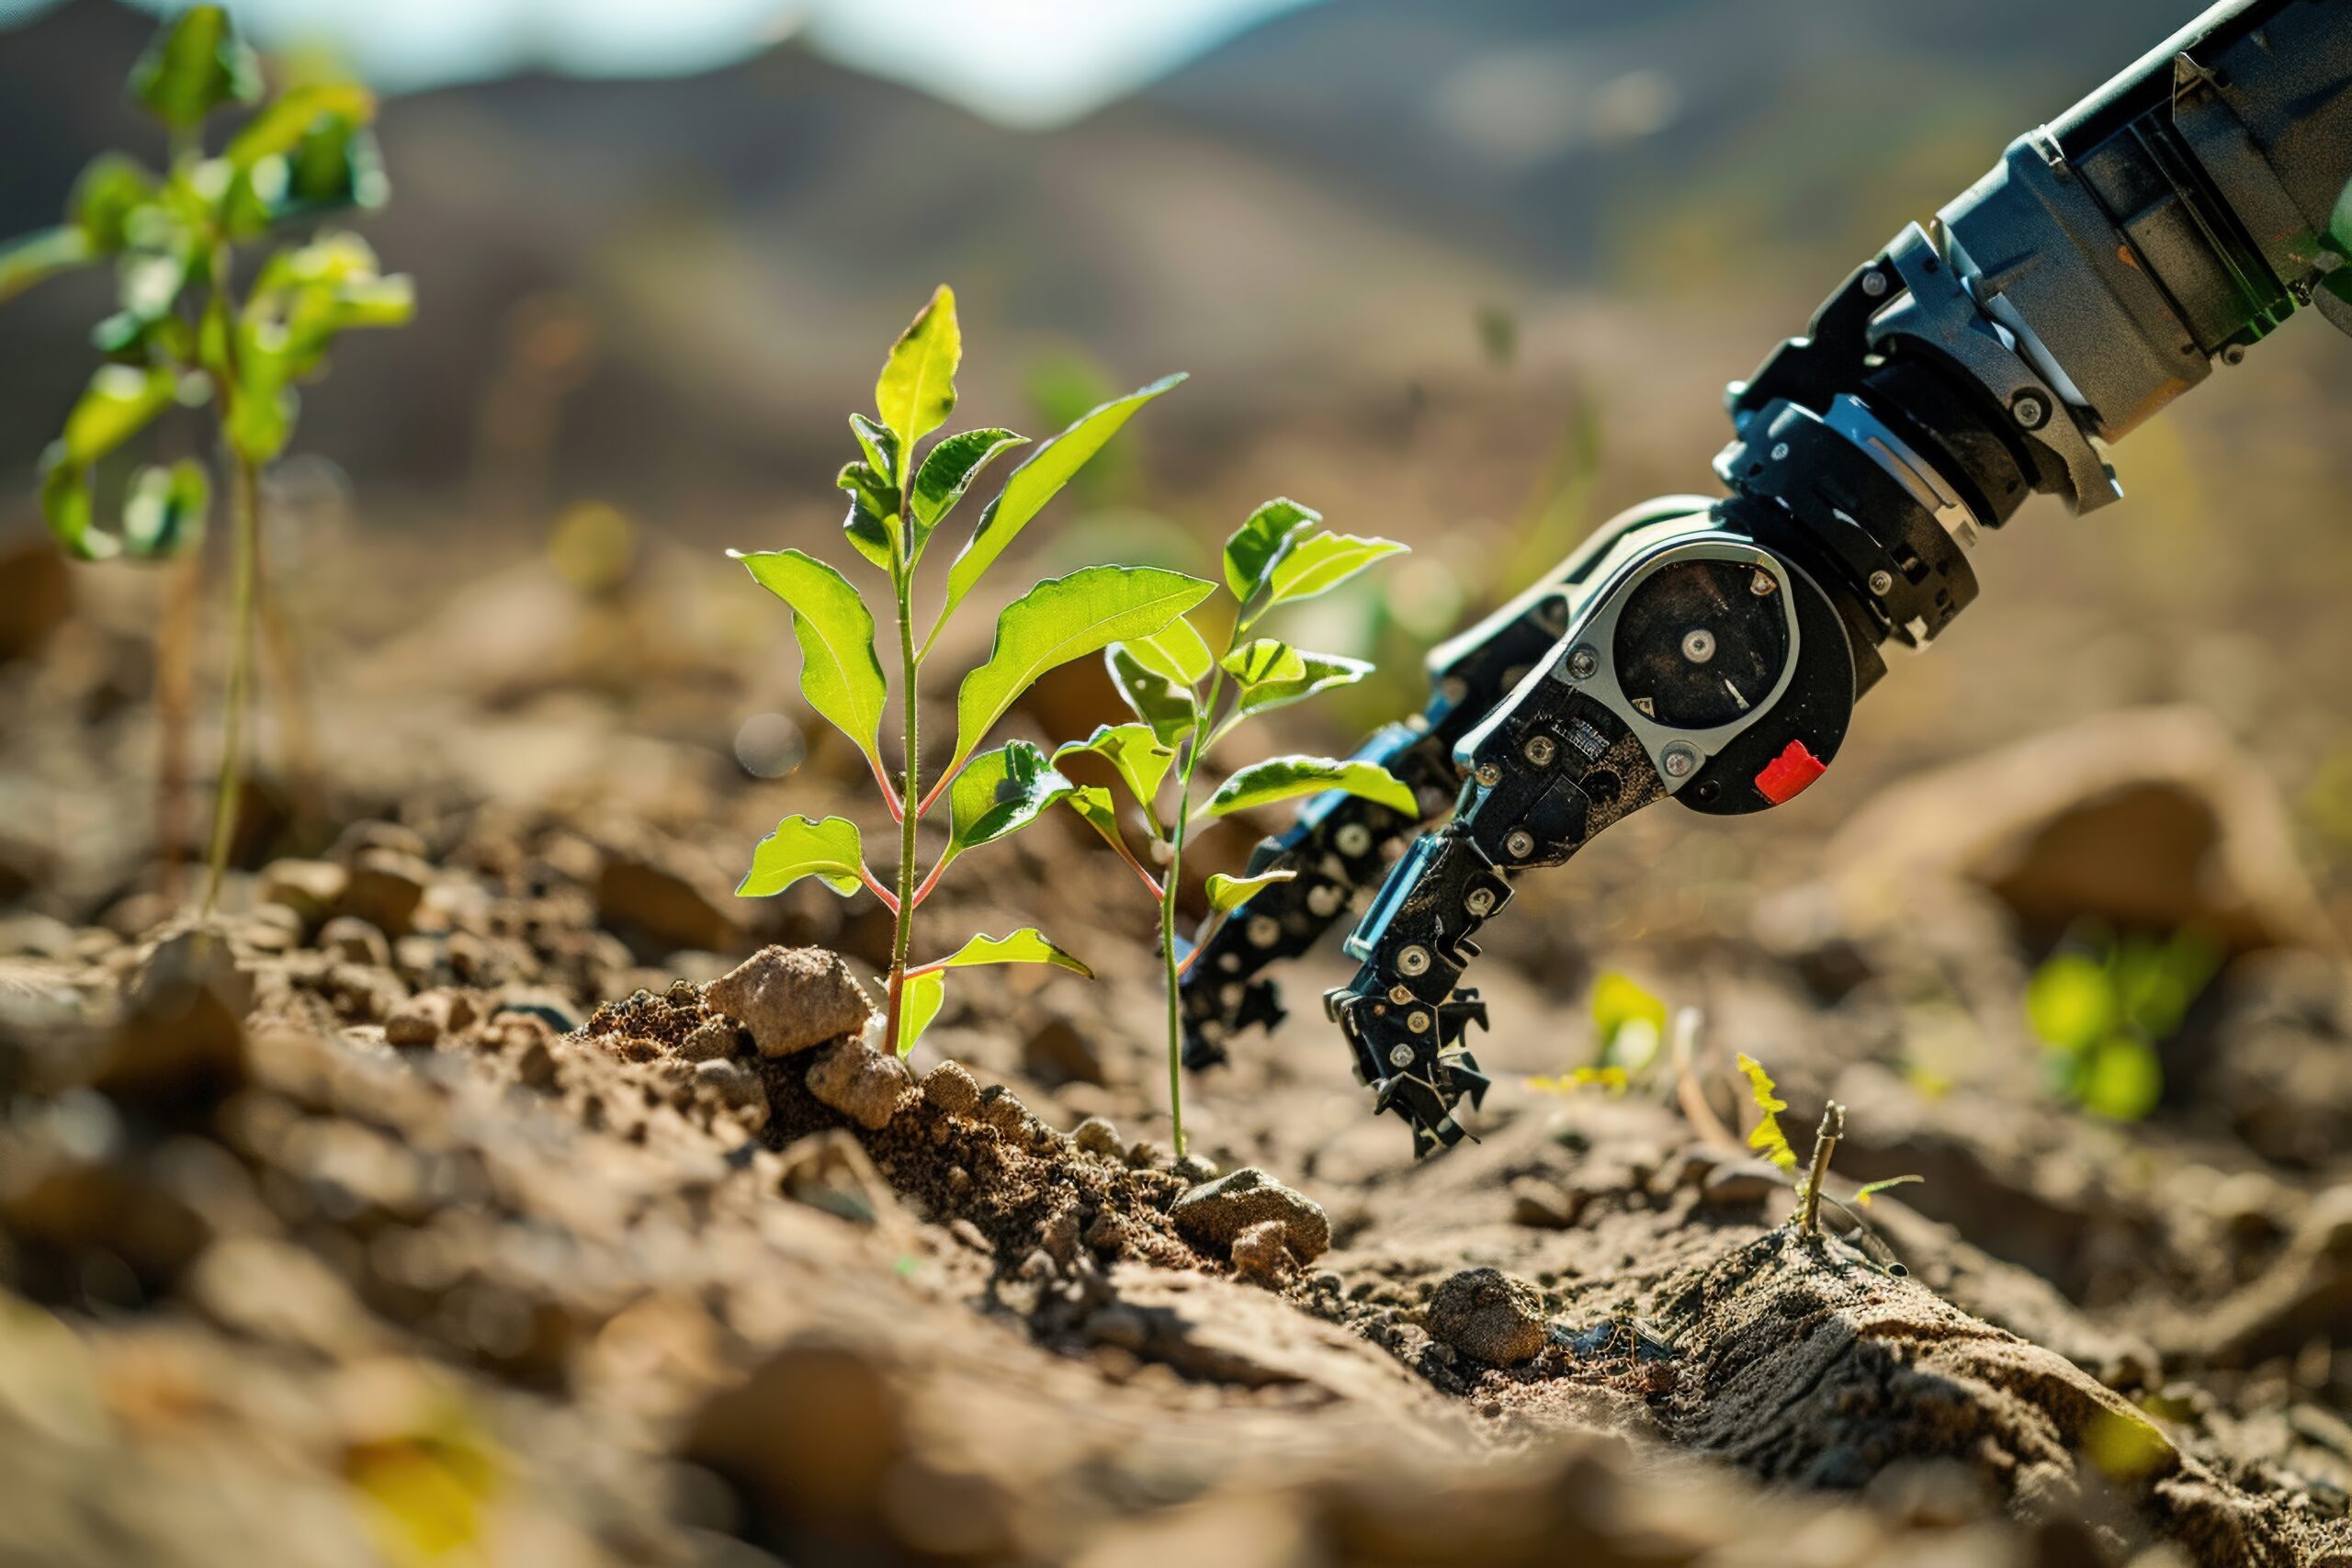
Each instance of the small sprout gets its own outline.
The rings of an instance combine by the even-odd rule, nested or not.
[[[190,558],[200,542],[212,487],[203,465],[191,460],[140,468],[124,491],[119,532],[99,525],[98,468],[177,406],[209,403],[218,435],[234,527],[232,642],[204,911],[216,903],[242,796],[246,704],[256,626],[265,609],[259,555],[264,469],[286,450],[299,413],[297,385],[324,373],[328,351],[344,331],[404,325],[414,309],[408,279],[382,275],[368,244],[347,232],[322,232],[264,252],[241,297],[234,287],[238,249],[331,214],[381,206],[387,193],[368,127],[376,108],[371,94],[352,81],[322,80],[292,85],[265,104],[261,65],[220,6],[196,6],[165,24],[130,74],[130,96],[165,128],[171,158],[160,175],[120,152],[100,154],[75,183],[62,224],[0,247],[0,301],[54,275],[107,260],[116,266],[118,309],[92,334],[106,358],[40,461],[40,502],[50,528],[66,552],[83,559]],[[207,154],[203,129],[215,111],[260,104],[215,156]],[[159,658],[187,658],[175,637],[164,638]],[[165,822],[177,819],[176,801],[165,802]],[[166,755],[183,749],[167,734]]]
[[[2064,947],[2040,964],[2029,984],[2025,1002],[2029,1021],[2044,1044],[2054,1086],[2060,1094],[2099,1117],[2136,1121],[2153,1110],[2163,1094],[2163,1072],[2157,1046],[2179,1032],[2189,1010],[2219,970],[2222,953],[2211,941],[2191,929],[2162,941],[2137,935],[2118,940],[2098,936]]]
[[[917,571],[931,539],[993,462],[1027,439],[1007,429],[985,427],[940,437],[917,461],[917,445],[942,426],[955,409],[963,344],[953,292],[942,286],[891,347],[875,387],[876,417],[852,413],[849,422],[862,457],[842,468],[837,483],[851,498],[842,531],[852,549],[888,578],[897,640],[900,729],[897,768],[885,761],[881,732],[891,693],[876,644],[876,618],[861,592],[832,566],[797,549],[729,553],[788,608],[801,660],[800,689],[809,706],[857,746],[899,831],[895,881],[888,885],[867,865],[857,828],[846,818],[786,818],[758,847],[738,895],[768,897],[811,875],[844,897],[869,890],[895,918],[885,1034],[904,1055],[942,1008],[948,968],[1036,962],[1090,975],[1084,964],[1030,928],[1001,939],[977,936],[944,959],[910,963],[916,911],[963,853],[1011,835],[1078,790],[1039,747],[1020,739],[984,751],[978,748],[1023,694],[1050,669],[1125,641],[1153,638],[1211,592],[1213,585],[1171,570],[1114,565],[1093,566],[1035,585],[1000,614],[989,657],[961,679],[953,753],[926,791],[922,768],[918,677],[933,644],[989,566],[1138,409],[1182,378],[1170,377],[1083,412],[1007,476],[946,571],[942,606],[918,646],[913,599]],[[944,796],[948,832],[927,874],[918,876],[919,825]],[[1149,732],[1125,726],[1126,767],[1148,767]]]
[[[1326,531],[1319,514],[1285,498],[1258,507],[1225,544],[1223,571],[1233,616],[1220,651],[1181,613],[1148,632],[1121,637],[1104,652],[1109,674],[1136,722],[1106,727],[1055,750],[1055,764],[1090,754],[1112,768],[1141,808],[1158,875],[1129,847],[1108,790],[1098,786],[1074,787],[1060,795],[1128,865],[1159,905],[1159,949],[1165,976],[1170,1107],[1176,1151],[1182,1155],[1181,981],[1189,958],[1179,951],[1175,915],[1185,847],[1196,827],[1265,806],[1338,792],[1374,800],[1409,817],[1419,814],[1412,789],[1375,762],[1291,754],[1244,766],[1195,806],[1196,772],[1210,750],[1247,719],[1362,680],[1374,669],[1364,660],[1305,651],[1275,637],[1253,635],[1268,612],[1324,594],[1406,547],[1392,541]],[[1277,873],[1250,877],[1211,876],[1206,889],[1212,923],[1230,918],[1258,890],[1284,875]],[[1172,777],[1176,802],[1164,812],[1159,801]]]
[[[1593,1061],[1562,1075],[1539,1076],[1526,1080],[1530,1089],[1563,1095],[1595,1085],[1614,1095],[1623,1095],[1657,1062],[1668,1014],[1666,1003],[1623,973],[1603,972],[1596,983],[1589,1008],[1600,1043]]]
[[[1868,1208],[1873,1197],[1880,1192],[1900,1186],[1924,1182],[1925,1179],[1917,1174],[1905,1174],[1862,1184],[1852,1196],[1852,1201],[1860,1207]]]
[[[1816,1132],[1810,1170],[1801,1188],[1800,1234],[1808,1238],[1819,1235],[1818,1213],[1823,1190],[1838,1140],[1843,1135],[1846,1111],[1841,1103],[1833,1100],[1826,1102]]]

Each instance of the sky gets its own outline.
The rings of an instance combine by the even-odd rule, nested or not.
[[[1069,122],[1164,73],[1263,17],[1315,0],[231,0],[230,9],[247,32],[266,46],[325,45],[384,92],[400,92],[536,68],[588,75],[674,74],[713,68],[797,32],[817,51],[846,65],[910,85],[1004,124],[1039,128]],[[28,18],[57,0],[0,0],[0,27]],[[145,0],[145,9],[178,8]]]

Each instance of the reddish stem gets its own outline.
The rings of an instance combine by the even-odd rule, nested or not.
[[[897,790],[884,771],[877,756],[868,753],[868,760],[871,770],[895,823],[904,821],[904,810]]]
[[[924,795],[916,809],[918,818],[925,816],[951,783],[956,773],[952,771],[944,774],[928,794]]]
[[[860,879],[867,888],[875,894],[894,916],[898,913],[899,906],[898,899],[891,890],[880,882],[862,863],[858,869]]]
[[[947,862],[943,856],[912,894],[912,904],[918,908],[925,901],[937,884],[945,868]]]

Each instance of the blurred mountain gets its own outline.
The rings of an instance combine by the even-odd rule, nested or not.
[[[1080,342],[1125,383],[1181,365],[1201,376],[1178,420],[1230,420],[1298,384],[1329,387],[1369,368],[1392,386],[1432,365],[1473,361],[1472,309],[1602,288],[1647,311],[1680,292],[1743,294],[1798,314],[1856,254],[1987,167],[2009,135],[2062,107],[2177,25],[2188,7],[2147,0],[1985,0],[1970,7],[1889,6],[1866,0],[1339,0],[1278,17],[1078,126],[1041,134],[1012,131],[786,46],[696,78],[615,83],[525,76],[390,101],[381,124],[394,200],[365,225],[389,265],[417,275],[423,309],[416,327],[341,350],[341,378],[311,393],[303,438],[364,474],[431,490],[519,464],[646,498],[705,481],[799,479],[839,459],[841,409],[931,283],[956,284],[977,356],[969,393],[1012,413],[1026,355],[1048,342]],[[51,222],[78,168],[100,146],[154,147],[119,86],[153,24],[107,0],[74,0],[0,40],[0,232]],[[85,277],[0,310],[0,483],[15,489],[88,370],[84,328],[103,310],[104,280]]]

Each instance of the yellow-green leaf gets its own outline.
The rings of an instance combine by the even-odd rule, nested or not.
[[[962,346],[953,291],[944,284],[895,342],[876,382],[875,395],[879,422],[897,437],[899,471],[892,477],[901,482],[914,444],[943,423],[956,404],[955,379],[960,362]]]
[[[949,788],[950,840],[943,863],[971,849],[1007,836],[1032,822],[1076,786],[1054,769],[1040,748],[1023,739],[975,756],[955,778]]]
[[[856,592],[836,570],[797,550],[748,553],[729,550],[729,554],[743,562],[754,579],[791,607],[795,635],[802,655],[801,691],[813,708],[838,728],[879,767],[878,734],[887,698],[887,685],[873,646],[874,620]]]
[[[1322,514],[1285,498],[1277,498],[1261,504],[1227,540],[1224,551],[1224,568],[1227,585],[1238,603],[1247,606],[1263,583],[1267,569],[1299,534],[1320,523]]]
[[[830,817],[817,822],[797,815],[783,818],[773,832],[756,845],[751,868],[736,890],[737,897],[752,897],[775,896],[804,877],[817,876],[834,891],[847,897],[861,888],[862,842],[857,827],[846,818]]]
[[[1125,646],[1140,663],[1180,685],[1196,685],[1210,671],[1215,661],[1208,645],[1188,618],[1181,617],[1149,637],[1130,639]]]
[[[1748,1146],[1782,1170],[1793,1173],[1800,1161],[1778,1121],[1778,1113],[1788,1109],[1787,1102],[1777,1096],[1777,1086],[1759,1062],[1744,1053],[1737,1055],[1737,1065],[1749,1082],[1752,1100],[1761,1117],[1747,1137]]]
[[[896,1043],[897,1054],[902,1057],[908,1055],[944,1006],[945,981],[944,973],[936,970],[905,976],[901,985],[899,1037]]]
[[[248,121],[227,144],[223,155],[233,169],[250,172],[261,160],[290,153],[319,121],[333,118],[361,125],[374,117],[374,97],[365,87],[351,82],[322,82],[291,88]]]
[[[1295,870],[1281,869],[1249,876],[1237,877],[1220,874],[1212,874],[1206,880],[1206,894],[1212,913],[1227,913],[1238,908],[1266,887],[1293,880],[1296,874]]]
[[[125,505],[123,533],[130,555],[142,558],[163,558],[185,554],[201,542],[209,499],[209,479],[202,463],[184,458],[169,466],[145,466],[134,476]]]
[[[1258,638],[1229,653],[1222,664],[1241,688],[1236,715],[1257,715],[1283,707],[1327,690],[1362,681],[1374,668],[1369,661],[1299,650],[1274,638]]]
[[[1925,1179],[1918,1174],[1906,1174],[1869,1182],[1858,1189],[1853,1195],[1853,1201],[1859,1206],[1867,1208],[1875,1195],[1885,1190],[1904,1185],[1923,1183]]]
[[[1213,585],[1181,573],[1156,568],[1097,566],[1038,583],[1001,615],[989,660],[965,676],[958,692],[958,730],[954,766],[959,766],[1023,692],[1048,670],[1125,638],[1155,633],[1210,592]]]
[[[949,513],[989,462],[1005,451],[1026,443],[1027,438],[1005,428],[986,428],[964,432],[940,440],[924,457],[912,482],[910,505],[914,530],[911,556],[919,558],[931,530]]]
[[[1262,609],[1310,599],[1335,588],[1382,558],[1407,551],[1407,546],[1390,539],[1329,533],[1296,536],[1272,563],[1266,574],[1267,593]]]
[[[1149,724],[1100,725],[1086,740],[1066,742],[1053,753],[1052,761],[1057,765],[1069,757],[1089,754],[1099,756],[1111,764],[1125,783],[1137,802],[1149,808],[1176,755],[1170,747],[1160,742]]]
[[[1227,780],[1203,809],[1205,816],[1216,818],[1303,795],[1315,795],[1334,790],[1368,799],[1411,817],[1419,810],[1411,788],[1377,763],[1361,760],[1294,755],[1274,758],[1244,768]]]
[[[1125,848],[1118,824],[1117,813],[1109,791],[1102,786],[1081,785],[1073,790],[1063,799],[1082,819],[1115,849],[1125,852]]]
[[[50,277],[90,262],[97,255],[86,234],[78,227],[62,226],[38,231],[0,246],[0,301],[4,301]]]
[[[125,365],[101,366],[67,418],[62,435],[64,460],[85,468],[107,455],[173,403],[177,392],[177,378],[166,368],[143,369]]]
[[[1178,373],[1093,409],[1041,446],[1008,477],[1000,493],[984,508],[967,543],[950,565],[944,603],[925,644],[933,639],[980,578],[1035,515],[1143,405],[1185,378]]]
[[[1023,927],[1001,938],[976,934],[951,956],[938,962],[948,968],[1008,964],[1046,964],[1092,978],[1091,967],[1045,937],[1034,927]]]
[[[179,130],[196,126],[214,108],[229,103],[253,103],[261,96],[263,86],[259,60],[237,36],[223,6],[209,4],[190,8],[163,28],[136,66],[129,82],[131,96],[169,126]]]
[[[1161,669],[1148,667],[1138,657],[1133,644],[1120,643],[1106,650],[1106,665],[1118,695],[1163,745],[1172,747],[1196,728],[1199,704],[1192,687],[1171,680]]]

